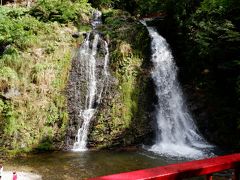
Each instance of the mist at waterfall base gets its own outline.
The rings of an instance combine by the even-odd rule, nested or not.
[[[155,143],[150,147],[144,146],[148,150],[165,156],[174,157],[184,157],[188,158],[197,159],[209,157],[214,155],[211,151],[213,150],[213,146],[211,145],[200,135],[192,117],[186,105],[183,94],[177,79],[177,68],[174,62],[174,59],[168,44],[164,38],[158,34],[157,30],[152,27],[147,26],[146,21],[140,22],[147,27],[150,36],[152,40],[151,45],[152,56],[151,59],[153,64],[153,68],[151,74],[155,85],[158,102],[156,106],[155,115],[156,122],[157,122]]]

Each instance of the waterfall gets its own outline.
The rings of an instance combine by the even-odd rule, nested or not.
[[[96,27],[101,24],[101,14],[99,11],[95,11],[92,23],[93,31],[86,34],[86,38],[79,49],[77,56],[77,70],[79,75],[79,79],[82,79],[80,86],[82,88],[78,88],[76,83],[75,93],[77,97],[80,93],[81,95],[80,100],[78,108],[78,119],[81,121],[77,133],[75,142],[73,146],[73,151],[83,151],[87,150],[87,143],[89,128],[97,107],[101,100],[102,94],[108,82],[108,78],[109,74],[108,69],[109,54],[108,45],[106,41],[101,38],[99,33],[96,31]]]
[[[183,94],[178,82],[177,77],[177,68],[174,61],[171,51],[168,44],[164,38],[158,34],[157,30],[152,27],[148,27],[145,22],[141,22],[147,27],[149,33],[152,40],[151,45],[152,55],[151,59],[153,64],[153,69],[151,75],[155,84],[156,88],[156,93],[158,100],[156,107],[156,114],[155,116],[157,123],[155,144],[151,146],[148,150],[164,155],[176,157],[199,158],[208,156],[208,154],[205,150],[213,147],[207,143],[204,138],[199,135],[198,130],[190,113],[189,112],[184,100]]]

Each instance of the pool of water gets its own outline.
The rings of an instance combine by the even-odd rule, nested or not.
[[[164,157],[142,150],[136,150],[132,151],[98,151],[76,152],[51,152],[39,154],[28,155],[27,157],[23,157],[9,160],[4,163],[4,171],[8,171],[27,172],[35,173],[41,175],[43,180],[59,180],[63,179],[68,180],[82,179],[99,176],[105,175],[148,168],[165,165],[182,161],[186,161],[186,159],[171,159]]]

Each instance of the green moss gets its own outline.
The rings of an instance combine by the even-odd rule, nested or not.
[[[79,25],[78,28],[80,32],[87,32],[91,31],[92,28],[88,25]]]
[[[4,133],[6,136],[10,136],[14,135],[14,134],[17,130],[18,126],[17,122],[16,113],[14,111],[13,104],[11,102],[7,101],[4,103],[2,103],[2,113],[5,120],[4,127]]]
[[[149,49],[148,43],[149,45],[148,33],[144,27],[127,13],[119,10],[108,10],[103,11],[104,24],[100,29],[105,33],[106,39],[110,39],[110,61],[111,73],[115,78],[118,83],[113,85],[109,93],[108,101],[101,106],[90,136],[90,144],[99,148],[104,148],[123,145],[127,145],[139,142],[139,140],[151,131],[149,120],[147,117],[149,112],[146,108],[148,105],[148,96],[143,94],[147,91],[147,84],[145,80],[148,78],[149,74],[145,73],[150,66],[149,60],[146,53]]]
[[[91,8],[90,4],[88,4],[86,0],[71,1],[67,0],[57,1],[59,0],[38,0],[35,6],[31,9],[30,13],[33,17],[34,16],[43,21],[57,21],[61,23],[75,22],[74,23],[84,22],[84,20],[90,16],[90,12]]]
[[[3,50],[0,55],[0,138],[0,145],[5,151],[10,150],[13,154],[21,152],[28,151],[35,149],[43,149],[48,150],[54,148],[59,148],[63,143],[68,121],[67,104],[65,94],[65,89],[68,79],[68,75],[71,63],[72,48],[75,48],[76,42],[72,37],[72,33],[78,30],[70,22],[67,24],[60,24],[57,22],[44,22],[40,21],[34,17],[30,16],[28,10],[18,8],[12,9],[2,6],[0,12],[0,46]],[[16,94],[5,95],[11,90],[17,91]]]
[[[36,151],[49,151],[53,149],[52,142],[47,140],[43,142],[38,145],[39,146],[34,149]]]

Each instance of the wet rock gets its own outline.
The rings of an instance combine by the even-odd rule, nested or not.
[[[8,91],[2,95],[7,99],[10,99],[14,97],[20,96],[21,95],[18,89],[14,88],[10,88],[12,89],[8,89]]]
[[[42,57],[44,52],[43,48],[37,48],[33,50],[32,55],[36,56],[37,58],[41,58]]]
[[[80,33],[78,32],[74,32],[72,35],[73,38],[78,38],[80,35]]]
[[[96,103],[94,107],[97,107],[97,114],[93,117],[88,138],[88,146],[99,148],[107,148],[117,146],[125,146],[131,144],[141,143],[153,130],[151,126],[151,114],[153,110],[154,88],[153,84],[150,80],[150,74],[151,64],[145,54],[139,54],[139,52],[148,51],[148,36],[148,32],[138,22],[130,21],[126,27],[119,27],[118,33],[111,33],[103,39],[111,43],[109,44],[110,56],[110,62],[111,72],[108,78],[108,85],[104,89],[102,96],[102,100]],[[84,64],[83,59],[74,58],[72,62],[72,67],[70,74],[68,88],[68,104],[70,121],[69,126],[74,126],[74,128],[69,128],[67,140],[70,145],[74,142],[74,134],[76,134],[77,127],[83,122],[79,114],[79,109],[83,107],[84,99],[86,96],[86,79],[84,79]],[[96,72],[97,76],[101,76],[101,71],[99,70],[105,66],[103,62],[106,51],[101,47],[105,45],[103,40],[98,43],[98,61],[96,64]],[[99,33],[96,29],[90,36],[90,40],[94,39],[94,34]],[[112,24],[109,24],[104,32],[111,30],[112,32]],[[104,84],[101,80],[97,82],[98,86]],[[119,46],[125,43],[130,43],[125,46]],[[100,37],[104,37],[104,33]],[[133,75],[135,73],[138,75]]]

